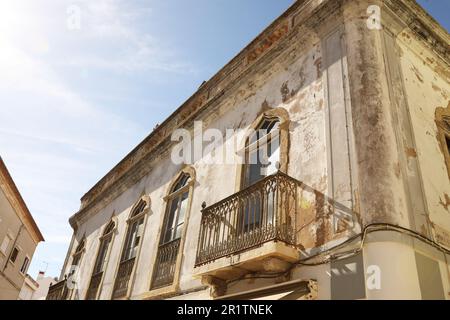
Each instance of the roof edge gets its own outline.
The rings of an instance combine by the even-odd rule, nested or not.
[[[0,188],[3,184],[8,190],[4,190],[6,196],[15,210],[17,211],[18,215],[22,222],[31,234],[36,243],[38,243],[45,240],[41,232],[29,210],[17,187],[10,174],[1,156],[0,157]]]

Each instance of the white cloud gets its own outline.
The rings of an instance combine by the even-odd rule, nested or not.
[[[48,237],[47,236],[46,241],[47,243],[58,244],[66,244],[70,242],[71,238],[71,236],[63,235],[52,235]],[[63,261],[63,258],[59,257],[56,257],[52,260],[58,262]]]
[[[152,18],[152,12],[151,8],[134,7],[125,1],[115,0],[105,0],[101,1],[84,1],[76,2],[81,14],[80,30],[74,31],[72,35],[75,42],[79,40],[95,47],[102,45],[102,55],[86,54],[85,49],[78,55],[76,51],[70,58],[59,62],[62,65],[92,69],[104,69],[119,73],[140,72],[151,70],[178,73],[193,73],[197,71],[191,64],[178,60],[173,49],[149,32],[145,32],[138,27],[140,23]]]
[[[18,186],[46,239],[36,254],[36,264],[44,260],[63,261],[63,246],[67,246],[72,234],[67,220],[79,207],[79,197],[118,160],[118,155],[130,150],[138,137],[144,137],[148,130],[111,111],[107,106],[99,105],[73,88],[60,68],[88,70],[92,73],[105,70],[115,72],[139,72],[147,70],[154,72],[194,72],[193,68],[177,59],[171,50],[162,45],[157,38],[139,29],[135,22],[152,12],[148,9],[143,11],[116,0],[78,1],[84,15],[82,29],[75,33],[65,29],[66,9],[72,2],[48,0],[36,2],[18,0],[0,3],[0,154],[5,160]]]

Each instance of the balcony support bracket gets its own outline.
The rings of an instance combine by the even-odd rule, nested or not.
[[[310,292],[309,293],[305,298],[305,300],[317,300],[318,298],[318,288],[317,281],[315,280],[309,280],[308,285],[307,285],[309,289]]]
[[[264,271],[269,272],[277,273],[286,272],[291,266],[292,265],[288,262],[275,257],[269,257],[263,261],[263,267]]]
[[[202,284],[210,287],[211,295],[213,298],[217,298],[221,296],[225,295],[227,288],[227,284],[224,280],[214,277],[210,275],[205,275],[207,276],[202,276]]]

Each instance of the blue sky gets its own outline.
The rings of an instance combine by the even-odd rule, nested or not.
[[[122,0],[41,0],[35,1],[12,0],[0,2],[0,115],[0,152],[46,239],[38,248],[29,271],[34,277],[38,270],[46,270],[49,275],[58,276],[72,232],[67,219],[79,209],[79,198],[149,133],[156,124],[161,122],[196,90],[203,80],[207,80],[271,22],[292,4],[294,0],[194,0],[190,1]],[[422,4],[448,29],[449,23],[450,2],[438,0],[421,0]],[[81,13],[80,30],[67,28],[68,8],[75,4]]]

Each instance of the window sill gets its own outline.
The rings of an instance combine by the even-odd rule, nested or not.
[[[173,285],[152,290],[143,294],[130,298],[132,299],[136,298],[137,299],[146,300],[161,299],[165,296],[167,295],[171,295],[178,292],[179,288],[178,284],[171,284]]]

